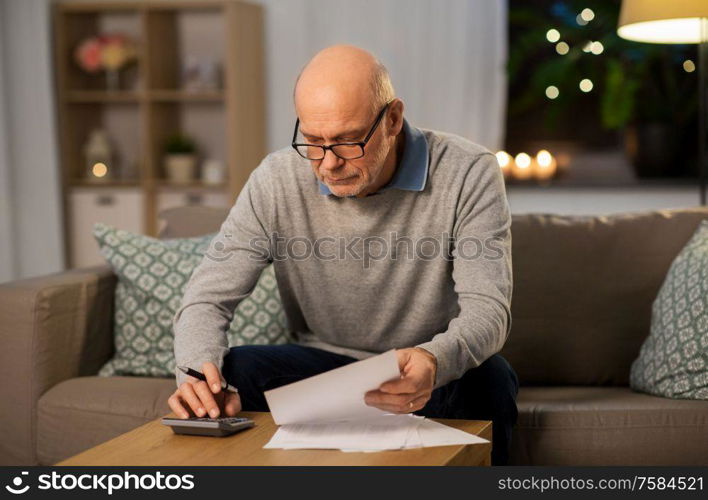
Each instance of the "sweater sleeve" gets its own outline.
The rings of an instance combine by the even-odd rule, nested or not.
[[[252,173],[200,263],[191,276],[180,306],[173,319],[175,365],[185,365],[200,371],[204,362],[213,362],[221,372],[224,357],[229,353],[227,334],[236,306],[252,292],[262,271],[271,259],[268,239],[271,204],[271,195],[262,164]],[[175,366],[177,387],[188,378]]]
[[[506,196],[503,177],[495,157],[492,153],[482,153],[472,164],[465,177],[458,202],[454,227],[453,276],[460,309],[459,315],[451,320],[446,331],[437,334],[429,341],[416,346],[430,351],[437,359],[435,389],[461,377],[468,370],[479,365],[503,347],[511,326],[510,304],[512,289],[511,243],[511,218]]]

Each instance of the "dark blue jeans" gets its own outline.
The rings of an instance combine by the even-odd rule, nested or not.
[[[507,361],[501,355],[495,354],[477,367],[466,372],[463,377],[433,391],[431,399],[424,408],[414,414],[435,418],[491,420],[493,424],[493,438],[492,465],[506,465],[508,460],[512,429],[517,419],[516,396],[518,392],[518,377]],[[223,376],[231,384],[239,389],[243,409],[247,411],[269,411],[263,392],[296,381],[354,362],[353,358],[318,349],[292,344],[264,346],[257,345],[233,347],[224,359]]]

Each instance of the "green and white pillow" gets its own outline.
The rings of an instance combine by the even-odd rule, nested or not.
[[[161,377],[174,377],[175,362],[173,348],[172,320],[180,305],[187,282],[208,248],[214,234],[192,238],[161,240],[120,230],[101,223],[94,225],[94,234],[103,256],[112,267],[118,278],[115,294],[114,329],[115,356],[98,371],[100,376],[131,375]],[[237,306],[230,328],[227,333],[230,346],[253,344],[278,344],[287,342],[288,338],[284,314],[273,269],[271,264],[262,273],[252,293]]]
[[[630,385],[634,390],[671,398],[708,400],[708,221],[703,221],[688,243],[674,260],[656,299],[653,303],[650,334],[641,348],[639,356],[631,366]]]

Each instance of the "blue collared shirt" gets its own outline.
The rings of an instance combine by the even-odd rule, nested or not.
[[[404,117],[403,124],[403,130],[405,139],[405,143],[403,155],[395,172],[390,182],[381,188],[378,192],[393,188],[412,191],[422,191],[425,187],[427,179],[429,163],[429,154],[428,145],[424,135],[419,129],[411,126]],[[320,194],[327,195],[332,194],[329,188],[323,183],[318,181]]]

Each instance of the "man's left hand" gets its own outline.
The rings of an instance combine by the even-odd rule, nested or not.
[[[424,349],[416,347],[396,350],[401,378],[381,384],[378,390],[370,391],[365,395],[365,402],[368,406],[372,406],[391,413],[409,413],[422,409],[430,398],[433,390],[437,366],[437,360],[433,354]]]

